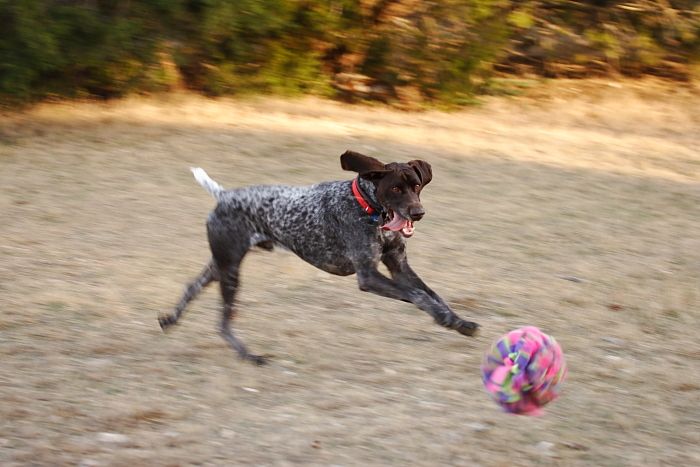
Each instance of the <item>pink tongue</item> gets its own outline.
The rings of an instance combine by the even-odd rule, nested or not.
[[[393,216],[391,220],[387,223],[381,227],[386,230],[397,231],[402,229],[406,227],[408,223],[408,221],[404,219],[395,212],[393,212]]]

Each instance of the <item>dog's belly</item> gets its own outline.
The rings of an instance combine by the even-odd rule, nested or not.
[[[355,273],[355,269],[353,264],[349,261],[345,263],[326,263],[318,265],[314,265],[321,269],[329,273],[340,276],[347,276]]]
[[[275,244],[294,253],[300,258],[306,262],[324,271],[335,275],[344,276],[350,275],[355,273],[354,263],[345,253],[342,240],[332,235],[325,235],[319,230],[312,229],[303,236],[291,235],[281,236],[274,239]]]
[[[310,250],[294,248],[291,249],[295,254],[308,263],[328,273],[341,276],[347,276],[355,273],[354,263],[348,258],[337,254],[337,251],[330,252],[319,247]]]

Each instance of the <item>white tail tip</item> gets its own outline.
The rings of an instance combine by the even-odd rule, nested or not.
[[[205,172],[204,169],[197,167],[191,167],[190,169],[192,172],[194,177],[199,184],[207,191],[213,196],[218,199],[218,195],[225,190]]]

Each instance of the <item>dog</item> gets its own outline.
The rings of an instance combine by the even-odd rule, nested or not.
[[[219,281],[223,304],[219,332],[241,358],[257,364],[265,364],[265,357],[251,353],[230,328],[235,312],[234,301],[238,286],[241,260],[253,246],[271,251],[275,245],[290,250],[307,262],[328,273],[343,276],[356,274],[360,290],[411,303],[431,315],[438,324],[468,336],[474,336],[479,326],[456,315],[442,298],[427,286],[408,265],[405,241],[414,234],[415,223],[426,215],[419,196],[432,178],[431,164],[421,160],[385,164],[374,158],[352,151],[347,151],[340,156],[341,169],[358,173],[354,180],[325,182],[310,186],[298,187],[274,185],[256,186],[227,190],[212,179],[200,168],[193,168],[192,172],[198,183],[218,201],[208,218],[207,231],[212,258],[197,278],[188,285],[182,297],[172,313],[158,318],[163,331],[178,322],[187,305],[205,287],[213,281]],[[377,268],[380,261],[388,268],[391,278],[379,272]]]

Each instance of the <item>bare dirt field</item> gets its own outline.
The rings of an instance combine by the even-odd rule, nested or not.
[[[700,466],[700,147],[700,95],[691,89],[656,83],[561,82],[554,88],[516,98],[494,99],[459,113],[411,113],[313,100],[211,100],[186,95],[129,99],[113,103],[49,104],[0,117],[0,465],[110,465],[437,465],[494,466],[531,465]],[[215,331],[220,311],[217,286],[210,287],[191,306],[178,327],[163,335],[155,317],[170,308],[209,257],[203,223],[214,202],[193,180],[187,168],[198,165],[227,187],[267,183],[303,184],[353,177],[339,168],[339,154],[350,148],[388,161],[421,158],[432,163],[435,177],[422,196],[428,213],[408,244],[412,267],[462,315],[482,324],[481,336],[471,339],[441,328],[412,305],[358,292],[355,277],[335,277],[314,269],[286,251],[253,252],[244,261],[236,329],[253,352],[271,355],[271,363],[263,368],[239,361]],[[482,388],[478,369],[483,354],[498,335],[528,323],[556,336],[566,353],[570,373],[561,397],[539,418],[502,414]]]

